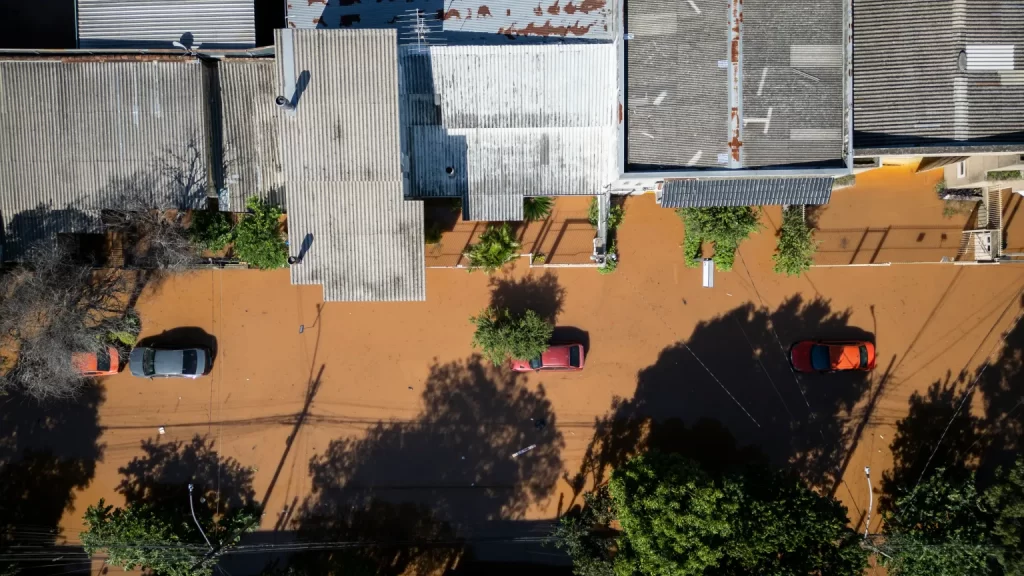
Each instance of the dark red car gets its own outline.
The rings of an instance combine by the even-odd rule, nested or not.
[[[868,371],[875,367],[875,348],[873,343],[865,341],[803,341],[793,344],[790,350],[790,362],[793,368],[800,372],[831,372],[857,370]]]
[[[512,359],[511,364],[512,370],[519,372],[546,371],[579,371],[583,369],[584,363],[584,348],[582,344],[574,343],[562,345],[553,345],[539,357],[531,360],[522,360]]]

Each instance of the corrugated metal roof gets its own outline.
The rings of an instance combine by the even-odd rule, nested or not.
[[[293,28],[331,28],[360,29],[389,28],[398,30],[399,43],[416,43],[417,37],[425,37],[429,43],[455,45],[459,44],[524,43],[554,39],[565,42],[580,41],[609,41],[617,36],[617,8],[614,0],[546,0],[539,2],[520,0],[412,0],[362,3],[350,0],[300,0],[288,2],[288,25]],[[417,22],[422,30],[421,34],[416,32]]]
[[[180,40],[183,35],[190,34],[194,43],[202,43],[202,48],[249,48],[255,46],[255,16],[253,0],[77,0],[78,41],[80,48],[171,48],[171,42]]]
[[[203,67],[198,61],[174,62],[0,61],[0,211],[5,229],[6,257],[13,257],[34,240],[50,237],[55,233],[94,230],[98,210],[106,207],[127,189],[153,194],[153,206],[198,207],[204,203],[208,151],[204,131]]]
[[[726,179],[689,179],[667,180],[660,198],[661,206],[667,208],[782,205],[819,205],[828,203],[831,193],[833,178],[828,177],[818,178],[748,178]]]
[[[298,284],[323,284],[325,301],[425,301],[424,220],[422,202],[403,200],[401,181],[385,182],[289,182],[287,192],[290,206],[288,227],[290,244],[296,254],[309,234],[311,243],[301,263],[291,266],[292,282]]]
[[[964,51],[964,68],[973,64],[967,48],[976,45],[1024,46],[1024,4],[1017,0],[854,0],[854,147],[859,153],[861,149],[932,147],[950,154],[949,146],[969,147],[1012,143],[1024,144],[1024,107],[1020,95],[1024,80],[1024,56],[1019,49],[1014,52],[1014,70],[961,70],[960,53]]]
[[[675,0],[634,0],[627,4],[628,33],[634,37],[625,44],[628,69],[627,164],[632,171],[696,168],[774,167],[810,163],[831,163],[843,160],[844,101],[843,96],[843,66],[846,57],[843,21],[846,0],[796,0],[785,2],[754,0],[737,1],[738,15],[731,15],[731,2],[679,2]],[[730,42],[730,20],[738,20],[736,44]],[[736,113],[737,131],[730,128]]]
[[[227,211],[244,211],[245,201],[251,196],[269,197],[283,204],[284,196],[282,189],[284,185],[279,127],[285,114],[274,103],[278,83],[276,63],[272,60],[242,59],[226,59],[218,62],[217,69],[220,98],[223,156],[223,181],[227,194],[221,194],[220,209]]]
[[[309,234],[313,240],[303,262],[290,268],[294,284],[323,283],[325,301],[425,300],[423,213],[421,203],[404,199],[400,141],[396,33],[392,30],[277,30],[275,37],[279,79],[283,82],[279,93],[289,92],[288,84],[295,83],[294,112],[286,112],[280,127],[285,187],[289,209],[289,241],[296,255]]]
[[[410,159],[410,195],[414,197],[464,196],[464,217],[473,220],[521,220],[523,196],[598,195],[618,176],[616,169],[618,108],[615,46],[610,44],[469,47],[432,47],[425,51],[403,47],[401,65],[403,116]]]

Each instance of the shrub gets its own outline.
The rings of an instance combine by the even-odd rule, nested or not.
[[[282,234],[280,220],[282,212],[278,206],[256,197],[252,197],[245,203],[249,212],[236,227],[235,234],[234,252],[239,259],[259,269],[271,269],[284,267],[287,262],[287,247]]]
[[[528,197],[524,199],[523,213],[525,221],[534,221],[546,219],[551,213],[553,206],[553,199],[549,197]]]
[[[137,312],[133,309],[129,309],[116,325],[112,329],[108,331],[107,336],[108,341],[116,345],[120,350],[128,351],[136,345],[139,333],[141,332],[141,320]]]
[[[192,219],[188,231],[190,242],[204,250],[218,251],[224,248],[232,239],[233,233],[232,224],[229,217],[225,212],[205,210],[192,212]]]
[[[618,259],[616,242],[613,239],[607,251],[604,264],[597,269],[600,274],[609,274],[614,272],[617,268]]]
[[[441,224],[437,222],[432,222],[424,227],[424,234],[425,244],[436,244],[441,242],[443,232]]]
[[[699,264],[693,259],[700,251],[701,244],[706,241],[714,243],[715,248],[714,257],[716,268],[722,271],[731,270],[739,243],[760,228],[759,211],[754,207],[736,206],[732,207],[682,208],[677,210],[677,214],[683,219],[685,228],[684,245],[684,255],[687,265],[692,267]]]
[[[952,218],[958,216],[968,216],[972,214],[977,204],[977,201],[961,200],[947,200],[944,202],[943,213],[943,217],[948,218]]]
[[[553,326],[542,319],[532,310],[526,310],[521,316],[513,317],[507,309],[498,309],[488,308],[469,320],[477,326],[472,343],[474,347],[478,347],[493,364],[500,365],[509,358],[526,360],[538,357],[546,350],[553,332]]]
[[[998,181],[1017,180],[1021,179],[1021,171],[1017,170],[999,170],[997,171],[988,171],[986,180],[991,181]]]
[[[937,195],[938,195],[940,199],[944,197],[947,188],[947,184],[944,178],[936,183],[935,187],[935,191]]]
[[[469,260],[469,270],[482,269],[488,273],[493,272],[518,255],[520,244],[516,239],[510,226],[507,222],[497,226],[489,226],[485,232],[480,236],[479,241],[471,246],[465,255]]]
[[[783,220],[777,247],[777,252],[773,255],[774,267],[775,272],[789,276],[798,276],[809,269],[813,262],[812,257],[818,245],[814,240],[811,229],[807,225],[799,207],[791,207],[783,211]]]
[[[533,263],[536,264],[544,264],[546,261],[546,257],[547,256],[542,253],[537,253],[533,255]]]
[[[612,232],[620,226],[624,217],[624,210],[623,206],[614,204],[610,207],[607,224],[608,231]],[[598,226],[599,210],[598,199],[595,197],[592,199],[588,209],[588,219],[591,225],[596,228]]]
[[[835,189],[849,186],[854,185],[856,180],[856,176],[852,174],[848,174],[840,177],[835,178],[832,185],[832,189],[835,190]]]

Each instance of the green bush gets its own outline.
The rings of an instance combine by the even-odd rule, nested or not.
[[[613,204],[610,206],[607,224],[609,232],[612,232],[620,226],[624,218],[624,206]],[[588,219],[591,225],[596,228],[598,226],[599,210],[598,199],[595,197],[592,199],[588,209]]]
[[[440,243],[443,235],[443,232],[441,224],[437,222],[432,222],[425,226],[424,231],[425,244],[435,244]]]
[[[526,310],[522,316],[513,317],[507,309],[499,309],[487,308],[478,315],[469,319],[476,327],[472,343],[474,347],[480,348],[488,359],[495,365],[500,365],[510,358],[526,360],[538,357],[547,350],[553,331],[553,326],[539,317],[533,310]]]
[[[699,253],[702,242],[712,242],[715,248],[714,257],[716,268],[721,271],[727,271],[732,269],[736,251],[740,243],[760,228],[759,211],[756,207],[736,206],[732,207],[687,208],[678,209],[677,213],[683,220],[685,228],[684,245],[684,254],[686,265],[692,267],[700,264],[694,260],[694,255]]]
[[[523,214],[525,221],[536,221],[546,219],[551,213],[553,206],[553,199],[549,197],[528,197],[524,199]]]
[[[141,320],[137,312],[133,309],[129,309],[122,318],[111,327],[107,334],[107,338],[109,342],[116,345],[123,350],[129,350],[135,346],[137,342],[138,336],[141,331]]]
[[[944,178],[936,183],[935,187],[935,191],[937,195],[938,195],[940,199],[944,197],[947,188],[947,184]]]
[[[832,186],[833,189],[854,185],[856,180],[856,176],[852,174],[848,174],[834,179]]]
[[[488,273],[493,272],[517,256],[521,244],[517,241],[510,225],[507,222],[497,226],[489,226],[480,237],[478,242],[472,245],[465,254],[469,261],[469,268],[471,272],[477,269],[482,269]]]
[[[604,264],[597,269],[600,274],[611,274],[617,269],[618,261],[617,247],[615,242],[613,239],[606,254],[606,258]]]
[[[996,171],[989,171],[987,174],[987,181],[998,181],[1017,180],[1021,179],[1021,172],[1018,170],[1000,170]]]
[[[221,250],[232,240],[233,232],[231,220],[225,212],[204,210],[193,212],[191,221],[188,231],[190,241],[195,245],[204,250],[217,251]]]
[[[809,269],[813,261],[812,257],[816,250],[818,244],[814,241],[811,229],[806,225],[802,212],[799,207],[791,207],[783,211],[783,220],[777,247],[777,252],[773,255],[774,267],[775,272],[789,276],[798,276]]]
[[[246,204],[249,213],[240,221],[235,230],[234,252],[239,259],[259,269],[271,269],[284,267],[287,263],[287,249],[281,229],[280,219],[282,212],[278,206],[256,197],[251,197]]]

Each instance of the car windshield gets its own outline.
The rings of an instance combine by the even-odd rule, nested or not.
[[[580,350],[578,346],[571,346],[569,353],[569,363],[571,367],[575,367],[577,368],[581,366]]]
[[[183,353],[183,374],[193,375],[197,373],[197,354],[195,350],[185,350]]]
[[[529,361],[530,368],[535,370],[543,367],[541,356],[533,359]]]
[[[144,375],[153,375],[155,372],[155,350],[151,349],[146,349],[143,353],[142,370]]]
[[[869,365],[868,352],[866,346],[859,346],[860,358],[860,367],[864,368]]]
[[[827,370],[831,369],[831,363],[829,349],[827,346],[815,345],[811,349],[811,365],[814,370]]]
[[[111,366],[111,359],[106,349],[97,353],[97,371],[109,371]]]

